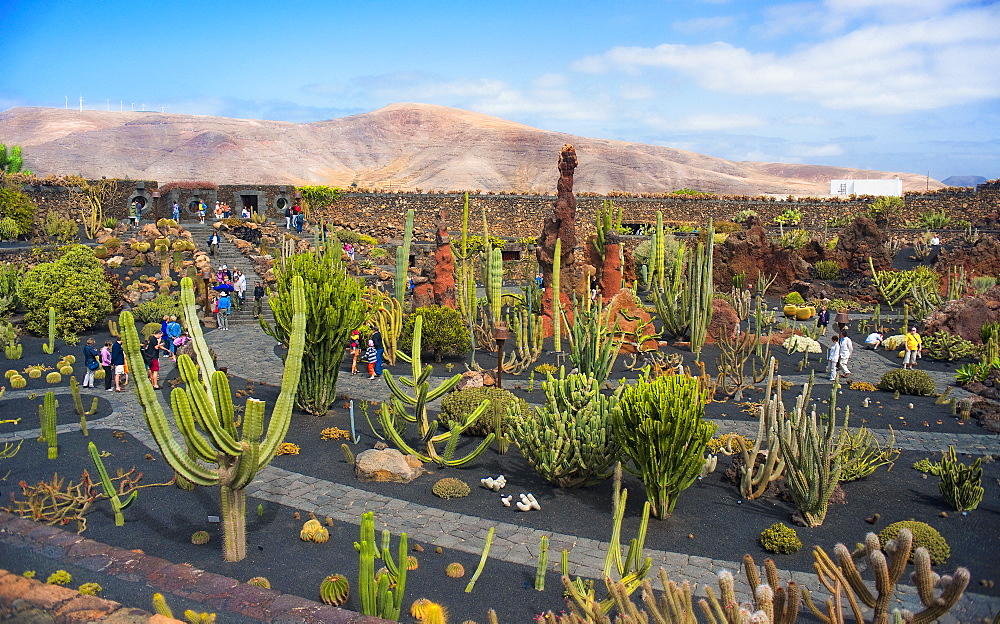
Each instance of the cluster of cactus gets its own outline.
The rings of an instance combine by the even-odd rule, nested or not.
[[[920,396],[929,396],[934,394],[935,386],[934,381],[926,371],[911,369],[893,369],[884,373],[878,384],[878,389],[897,392],[907,395]]]
[[[623,339],[615,330],[615,310],[598,301],[590,305],[582,306],[574,301],[573,322],[564,321],[569,329],[568,336],[570,347],[569,358],[579,373],[583,374],[603,384],[609,377],[619,354]]]
[[[686,375],[659,376],[654,382],[642,378],[638,384],[626,386],[621,395],[618,407],[613,413],[614,430],[625,454],[644,483],[648,502],[652,503],[653,515],[661,520],[668,517],[676,504],[678,495],[698,478],[704,463],[704,455],[707,443],[715,433],[716,425],[704,417],[705,406],[710,399],[710,395],[697,378]]]
[[[329,532],[316,518],[311,518],[304,523],[299,535],[301,541],[306,541],[323,544],[329,540]]]
[[[369,313],[369,318],[379,330],[382,336],[384,349],[383,357],[390,365],[394,365],[396,361],[397,348],[398,340],[403,328],[403,321],[402,306],[398,300],[383,291],[373,287],[368,287],[364,297]]]
[[[446,624],[448,614],[446,609],[441,604],[432,602],[423,598],[415,601],[411,606],[410,613],[412,617],[422,624]]]
[[[460,479],[452,477],[446,477],[437,481],[432,487],[432,493],[443,499],[460,498],[468,496],[471,492],[470,486]]]
[[[429,379],[433,369],[432,365],[422,366],[421,345],[423,317],[417,316],[414,324],[412,352],[409,357],[412,373],[411,378],[400,377],[400,384],[389,370],[385,370],[383,376],[391,392],[391,404],[383,403],[379,412],[379,420],[385,435],[404,453],[413,455],[423,462],[433,462],[439,465],[455,467],[464,465],[476,459],[489,447],[496,435],[491,432],[470,454],[455,460],[453,455],[460,435],[480,417],[489,405],[489,400],[484,400],[480,406],[468,414],[464,422],[451,425],[449,431],[435,435],[439,422],[430,420],[428,414],[428,403],[444,395],[458,384],[461,374],[440,383],[435,389],[431,390]],[[405,441],[396,425],[397,419],[417,424],[420,437],[424,444],[424,452],[417,451]],[[437,445],[444,442],[446,446],[442,452],[437,451]],[[413,394],[409,394],[403,389],[402,384],[413,389]],[[414,413],[410,414],[406,405],[414,406]]]
[[[204,612],[199,613],[189,609],[184,612],[184,620],[189,624],[214,624],[216,620],[216,614]],[[175,619],[172,611],[168,605],[164,596],[159,593],[154,593],[152,597],[152,602],[155,613],[172,620]]]
[[[237,428],[228,376],[222,371],[216,371],[196,313],[192,280],[186,277],[182,280],[181,305],[185,325],[191,334],[198,367],[187,354],[179,355],[177,364],[186,387],[173,388],[170,396],[172,411],[185,444],[178,443],[150,382],[145,375],[133,375],[137,394],[149,428],[165,459],[183,481],[203,486],[219,486],[224,536],[224,556],[226,561],[240,561],[246,557],[246,488],[260,470],[272,460],[289,427],[294,399],[300,378],[305,342],[306,307],[303,279],[297,276],[292,279],[291,295],[293,311],[289,347],[285,362],[280,392],[265,434],[264,427],[265,402],[250,398],[245,405],[241,428]],[[143,363],[133,317],[129,312],[123,312],[120,319],[127,363],[132,370],[143,370]],[[202,462],[218,464],[216,468],[206,467]]]
[[[132,504],[137,498],[138,490],[134,489],[122,500],[118,492],[115,488],[104,465],[103,461],[97,448],[93,442],[88,442],[88,449],[90,456],[96,467],[105,496],[110,500],[115,520],[115,526],[124,526],[125,522],[123,512],[123,510]]]
[[[19,371],[11,369],[5,372],[6,379],[10,382],[12,388],[16,390],[25,388],[27,384],[27,380],[23,377]]]
[[[794,407],[779,426],[778,437],[782,456],[786,464],[785,476],[788,490],[805,525],[811,527],[820,526],[824,521],[830,498],[839,482],[844,460],[843,455],[847,441],[841,436],[836,404],[840,384],[833,382],[828,406],[828,413],[822,418],[817,415],[815,404],[810,408],[811,393],[814,380],[811,376],[802,393],[797,399]],[[843,428],[848,427],[849,407],[844,409]]]
[[[489,387],[465,389],[450,393],[442,401],[438,420],[445,428],[464,423],[469,414],[479,407],[484,400],[490,400],[489,405],[476,421],[464,430],[467,435],[482,436],[494,433],[497,443],[497,451],[502,454],[506,452],[511,440],[510,430],[530,411],[527,402],[508,391],[502,389]]]
[[[338,574],[334,574],[326,577],[321,583],[319,590],[320,598],[323,603],[334,606],[341,606],[345,604],[349,598],[350,588],[349,581],[342,575]]]
[[[866,536],[862,558],[875,577],[875,594],[863,579],[850,549],[842,544],[836,544],[833,559],[820,546],[814,549],[814,568],[822,584],[828,588],[835,588],[834,595],[826,601],[826,610],[818,608],[811,599],[807,590],[803,589],[807,607],[822,621],[844,622],[844,601],[841,597],[842,591],[847,593],[847,604],[853,613],[855,621],[887,624],[891,620],[926,624],[937,620],[957,604],[969,583],[970,575],[967,569],[959,568],[951,575],[940,576],[932,571],[930,555],[924,547],[913,550],[913,537],[909,529],[903,529],[891,540],[883,545],[877,535],[870,533]],[[914,568],[912,579],[924,609],[917,613],[890,612],[897,586],[912,556]],[[873,610],[870,619],[866,619],[861,605]],[[935,595],[938,586],[942,590]]]
[[[950,545],[937,529],[924,522],[912,520],[905,520],[890,524],[878,533],[878,537],[883,548],[892,540],[896,539],[899,533],[904,530],[909,531],[912,537],[913,548],[923,548],[927,550],[932,565],[938,565],[946,563],[951,554]]]
[[[943,454],[939,467],[939,490],[951,507],[958,511],[974,511],[982,500],[985,491],[982,485],[982,457],[977,457],[971,465],[967,466],[957,460],[957,456],[954,446],[949,446],[948,452]]]
[[[804,545],[794,529],[780,522],[772,525],[763,531],[759,538],[760,545],[768,552],[783,554],[791,554],[796,552]]]
[[[400,533],[397,556],[394,561],[390,552],[390,532],[383,529],[380,549],[375,545],[374,512],[367,512],[362,515],[360,527],[360,541],[354,544],[359,553],[359,575],[358,588],[361,605],[361,613],[390,620],[398,620],[406,585],[408,542],[406,533]],[[374,564],[376,558],[382,558],[388,572],[377,579]],[[390,584],[394,586],[394,591],[390,588]]]
[[[890,435],[885,444],[876,439],[873,435],[864,425],[855,430],[844,427],[839,434],[844,443],[841,459],[842,465],[840,479],[841,483],[858,480],[869,476],[880,466],[889,465],[890,469],[900,454],[901,450],[895,447],[895,434],[890,430]]]
[[[17,331],[11,323],[5,320],[0,322],[0,342],[3,346],[6,358],[9,360],[16,360],[21,358],[23,354],[23,345],[17,342],[18,336]]]
[[[598,380],[579,374],[567,375],[563,367],[556,378],[550,374],[542,385],[546,396],[544,403],[532,413],[516,421],[515,437],[522,455],[543,478],[559,487],[574,487],[599,483],[610,477],[621,454],[621,445],[612,430],[613,415],[625,386],[621,385],[614,393],[603,394]]]

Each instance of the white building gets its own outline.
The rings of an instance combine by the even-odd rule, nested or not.
[[[830,195],[858,195],[891,196],[901,197],[903,193],[902,180],[898,178],[891,179],[866,179],[830,180]]]

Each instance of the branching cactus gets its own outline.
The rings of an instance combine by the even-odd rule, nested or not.
[[[891,621],[904,621],[910,624],[929,624],[939,619],[958,603],[970,580],[970,572],[965,568],[957,568],[953,575],[940,576],[932,571],[929,552],[923,547],[912,550],[912,535],[909,529],[904,528],[882,548],[878,536],[872,532],[867,535],[861,557],[875,576],[875,594],[866,584],[855,564],[855,557],[845,545],[836,544],[833,559],[820,547],[814,547],[814,567],[821,583],[832,595],[823,611],[814,604],[807,589],[801,588],[807,607],[823,622],[843,623],[845,610],[840,593],[845,592],[848,605],[857,623],[887,624]],[[890,611],[897,585],[905,570],[912,554],[914,569],[912,578],[924,609],[917,613]],[[870,618],[866,617],[862,605],[873,610]]]
[[[87,421],[87,416],[91,416],[97,412],[99,402],[97,397],[93,397],[89,411],[84,409],[83,402],[81,397],[79,384],[76,380],[75,376],[71,376],[70,383],[71,393],[73,397],[75,410],[80,418],[81,429],[84,436],[88,436]]]
[[[818,417],[815,406],[808,406],[814,379],[811,375],[803,393],[797,398],[795,407],[780,425],[779,438],[781,453],[786,463],[785,475],[789,491],[805,525],[811,527],[820,526],[824,521],[830,499],[839,481],[842,468],[842,457],[846,441],[840,433],[836,408],[839,384],[834,382],[831,391],[828,414],[822,418]],[[842,427],[847,427],[850,409],[846,407]]]
[[[976,458],[969,467],[958,461],[954,446],[949,446],[948,452],[943,455],[940,465],[940,477],[939,490],[953,509],[960,511],[975,510],[983,499],[984,491],[982,484],[982,457]]]
[[[744,498],[751,500],[761,497],[770,483],[781,477],[785,469],[785,462],[782,456],[778,435],[780,423],[784,416],[784,405],[782,400],[781,377],[777,377],[776,385],[774,375],[776,361],[772,358],[769,362],[769,370],[764,400],[759,409],[758,433],[752,449],[747,449],[745,444],[739,447],[743,462],[740,468],[740,493]],[[756,464],[756,458],[761,452],[766,453],[766,460],[761,464]]]
[[[429,420],[427,405],[454,388],[462,377],[457,374],[431,390],[429,380],[433,366],[422,366],[421,345],[423,317],[418,315],[414,325],[411,354],[409,358],[412,369],[412,378],[400,377],[398,381],[387,369],[383,374],[392,395],[391,406],[383,402],[378,418],[386,435],[402,452],[414,455],[424,462],[432,462],[445,466],[461,466],[473,461],[489,447],[496,435],[492,432],[468,455],[459,459],[452,459],[460,434],[478,419],[489,405],[489,400],[485,400],[460,423],[454,424],[448,432],[435,435],[439,422]],[[419,435],[424,445],[424,452],[417,451],[405,441],[395,425],[394,416],[408,422],[417,423]],[[437,451],[437,445],[444,442],[446,446],[442,452]],[[408,394],[400,384],[413,389],[413,394]],[[413,414],[408,411],[407,406],[413,406]]]
[[[535,408],[532,414],[515,420],[515,437],[522,454],[535,470],[548,481],[560,487],[572,487],[590,485],[604,481],[611,476],[615,464],[621,456],[621,446],[612,431],[613,414],[625,386],[621,385],[612,394],[601,394],[600,382],[581,374],[566,375],[563,367],[558,377],[548,376],[548,380],[542,384],[546,397],[542,406]]]
[[[710,220],[707,229],[707,239],[705,243],[699,243],[695,252],[692,256],[687,273],[687,282],[686,286],[689,292],[690,312],[690,336],[691,348],[696,360],[700,361],[701,349],[705,342],[708,328],[712,314],[712,302],[714,295],[713,268],[714,229]]]
[[[297,276],[292,279],[293,320],[289,349],[286,357],[280,392],[265,433],[264,428],[265,402],[249,398],[246,404],[241,428],[237,428],[228,378],[223,371],[215,371],[198,324],[188,324],[201,368],[201,377],[193,360],[185,354],[178,357],[178,367],[186,387],[174,388],[170,397],[175,420],[187,447],[177,441],[149,380],[143,375],[134,375],[136,390],[147,424],[165,459],[178,474],[195,485],[219,487],[224,534],[224,560],[239,561],[246,557],[246,488],[260,470],[272,460],[289,427],[295,395],[299,381],[305,340],[306,306],[302,278]],[[142,370],[140,344],[133,317],[129,312],[122,312],[120,322],[127,362],[132,370]],[[191,278],[183,278],[181,288],[181,304],[186,319],[194,319],[194,296]]]
[[[389,620],[398,620],[405,591],[407,575],[408,540],[406,533],[400,533],[397,556],[393,561],[390,550],[390,534],[388,530],[383,530],[382,535],[381,550],[375,545],[374,512],[365,512],[362,516],[360,527],[360,541],[355,543],[355,547],[359,554],[359,576],[358,587],[361,604],[361,612],[365,615],[374,616]],[[376,578],[375,565],[375,558],[382,558],[388,573]],[[396,591],[390,591],[392,586]]]
[[[104,491],[104,495],[110,500],[115,519],[115,526],[124,526],[125,522],[123,512],[123,510],[129,506],[136,500],[138,493],[138,489],[133,489],[126,497],[123,501],[110,478],[97,447],[93,442],[88,442],[88,450],[98,472],[101,484]]]
[[[570,345],[569,359],[580,373],[594,378],[598,383],[603,384],[609,377],[619,354],[623,339],[616,331],[617,325],[612,308],[598,301],[588,307],[582,307],[574,302],[574,323],[570,323],[563,313],[564,321],[568,328],[568,337]]]

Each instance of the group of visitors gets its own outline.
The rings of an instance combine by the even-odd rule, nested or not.
[[[302,233],[304,222],[304,216],[301,208],[297,202],[291,207],[286,207],[284,213],[286,229],[291,229],[294,227],[298,233]]]
[[[852,374],[848,367],[849,361],[853,353],[854,346],[852,341],[846,331],[842,331],[841,335],[833,335],[831,338],[832,343],[829,348],[828,353],[828,364],[829,380],[835,380],[838,372],[848,377]]]
[[[128,382],[128,370],[121,337],[115,337],[114,341],[106,341],[100,351],[96,347],[96,340],[92,337],[87,339],[82,349],[85,371],[82,388],[95,388],[95,372],[103,367],[104,373],[104,389],[109,392],[124,392]],[[159,389],[160,357],[168,357],[175,362],[178,348],[188,343],[191,339],[175,315],[165,315],[160,325],[141,346],[141,353],[150,381],[155,389]]]
[[[360,361],[368,364],[369,379],[373,380],[382,375],[383,369],[384,343],[380,332],[377,326],[371,326],[373,330],[363,351],[361,347],[362,339],[359,330],[353,330],[347,349],[351,359],[351,375],[358,375],[358,362]]]
[[[226,219],[230,218],[231,214],[231,208],[228,203],[222,202],[217,201],[215,205],[214,212],[215,220]]]

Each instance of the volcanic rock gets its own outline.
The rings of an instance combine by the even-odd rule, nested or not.
[[[929,334],[939,331],[946,331],[976,343],[981,343],[980,331],[985,322],[1000,322],[1000,286],[996,286],[982,295],[965,297],[961,299],[947,302],[938,310],[930,314],[925,321],[924,334]]]
[[[870,274],[869,257],[875,270],[889,270],[892,266],[892,257],[887,244],[888,239],[885,233],[873,220],[863,216],[857,218],[847,227],[840,232],[833,254],[840,263],[841,267],[856,273]]]
[[[411,455],[404,455],[396,449],[387,449],[381,450],[369,449],[358,454],[355,458],[355,471],[358,479],[364,481],[392,482],[409,483],[423,473],[423,466],[419,459]]]
[[[766,231],[760,225],[754,225],[748,229],[731,234],[723,244],[715,246],[713,270],[715,284],[730,286],[733,276],[743,273],[747,284],[754,283],[761,274],[775,276],[775,280],[770,292],[774,294],[787,294],[793,282],[809,277],[809,266],[797,252],[772,243]]]

